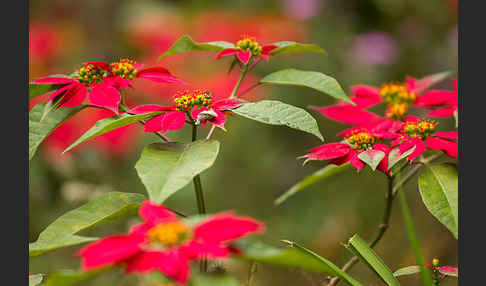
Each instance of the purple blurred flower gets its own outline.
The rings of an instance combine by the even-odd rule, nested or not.
[[[350,51],[350,55],[353,61],[363,65],[385,65],[393,63],[398,58],[399,52],[398,45],[394,39],[387,34],[382,32],[375,31],[359,35],[354,40],[354,44]]]
[[[283,0],[283,3],[286,14],[290,17],[299,20],[306,20],[318,14],[322,8],[322,4],[323,0]]]

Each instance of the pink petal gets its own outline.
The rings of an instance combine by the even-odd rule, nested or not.
[[[70,83],[77,82],[76,80],[71,78],[65,77],[43,77],[37,79],[32,82],[34,84],[66,84]]]
[[[404,120],[404,122],[414,122],[416,123],[420,121],[420,118],[416,116],[406,116]]]
[[[184,253],[189,259],[216,258],[223,258],[229,256],[230,252],[226,246],[215,243],[202,242],[194,241],[190,241],[183,249]]]
[[[344,155],[344,156],[333,159],[328,162],[328,164],[333,164],[339,166],[349,162],[351,160],[355,153],[350,151],[348,154]]]
[[[266,45],[262,46],[262,50],[261,54],[268,55],[270,51],[274,50],[274,49],[278,48],[278,46],[271,44],[270,45]]]
[[[427,148],[433,150],[440,150],[444,151],[447,155],[451,157],[456,158],[458,157],[458,144],[459,143],[435,137],[427,137],[426,140]]]
[[[344,156],[348,154],[350,152],[351,148],[348,144],[344,143],[328,143],[330,144],[326,144],[318,146],[314,148],[309,151],[310,153],[304,156],[304,157],[308,158],[312,160],[325,160],[332,159]]]
[[[168,109],[167,107],[159,105],[153,104],[149,104],[145,105],[141,105],[131,109],[127,111],[127,113],[134,114],[143,114],[155,112],[160,111],[164,111]]]
[[[186,115],[184,112],[176,111],[171,111],[161,115],[162,119],[161,124],[162,130],[164,134],[168,131],[181,129],[184,125],[186,120]]]
[[[453,116],[455,111],[457,110],[457,107],[448,107],[444,108],[440,108],[428,113],[427,116],[434,117],[446,117]]]
[[[138,71],[136,76],[140,78],[143,78],[148,79],[155,82],[162,83],[169,83],[186,84],[186,83],[172,75],[167,69],[160,67],[151,67],[153,68],[149,68]]]
[[[456,131],[450,131],[446,132],[437,132],[432,136],[444,138],[447,139],[458,140],[458,132]]]
[[[118,106],[121,101],[121,96],[119,91],[113,87],[101,84],[94,87],[89,94],[88,98],[91,104],[105,108],[113,111],[118,115]]]
[[[265,229],[263,224],[249,217],[242,217],[236,216],[231,213],[222,213],[211,216],[206,220],[198,225],[194,230],[194,240],[206,243],[218,243],[232,241],[257,232],[261,232]]]
[[[112,86],[118,90],[121,90],[126,88],[130,86],[131,84],[131,80],[123,78],[119,76],[112,76],[104,78],[103,83],[106,85]]]
[[[129,232],[131,236],[139,236],[143,238],[147,237],[147,233],[154,225],[150,223],[144,222],[145,223],[140,223],[133,226],[131,228]]]
[[[350,98],[357,106],[361,108],[365,108],[373,106],[381,102],[382,100],[381,96],[379,94],[379,88],[371,86],[365,85],[356,85],[351,87],[351,92],[355,95]]]
[[[222,57],[235,54],[239,52],[239,50],[238,49],[230,48],[229,49],[225,49],[219,53],[216,57],[216,59],[220,59]]]
[[[455,91],[456,91],[457,94],[458,92],[458,80],[455,78],[453,78],[452,81],[453,86]]]
[[[362,124],[379,119],[380,117],[375,114],[362,109],[356,106],[346,105],[331,105],[333,106],[321,107],[311,107],[319,112],[324,116],[330,119],[340,122],[352,125],[358,125]]]
[[[384,152],[385,154],[385,156],[381,161],[377,167],[377,169],[381,171],[386,174],[389,174],[388,167],[388,155],[391,150],[391,149],[388,145],[382,144],[377,144],[373,145],[373,147],[374,150],[379,150]]]
[[[239,60],[246,65],[250,59],[252,54],[250,50],[249,50],[245,52],[238,52],[236,55]]]
[[[221,110],[219,111],[230,110],[236,108],[242,105],[243,105],[243,103],[237,99],[224,99],[215,102],[210,106],[215,110]]]
[[[163,222],[170,221],[176,219],[176,217],[174,213],[167,209],[163,206],[155,203],[153,203],[147,200],[140,206],[139,210],[139,214],[145,221],[154,225]]]
[[[68,86],[71,86],[63,95],[58,107],[75,107],[81,104],[82,104],[86,97],[87,93],[87,89],[85,85],[78,83],[74,83]]]
[[[436,106],[443,105],[451,101],[457,101],[457,93],[451,91],[443,90],[430,90],[423,95],[418,97],[416,102],[414,103],[418,106],[425,107],[432,107]]]
[[[360,160],[357,155],[359,154],[354,151],[354,150],[351,151],[355,153],[353,155],[350,160],[351,161],[349,161],[352,166],[356,167],[357,171],[359,172],[364,168],[365,164],[365,163]]]
[[[226,117],[223,112],[219,111],[220,110],[215,110],[215,112],[217,115],[218,116],[214,118],[210,120],[209,120],[212,124],[224,130],[225,130],[224,125],[226,121]]]
[[[144,128],[144,132],[148,132],[146,133],[153,132],[158,132],[162,130],[162,126],[163,114],[161,114],[153,117],[145,122]]]
[[[400,152],[403,153],[408,150],[414,146],[416,146],[416,148],[409,156],[408,154],[408,158],[411,162],[417,157],[424,153],[426,148],[426,144],[420,139],[416,137],[412,138],[411,138],[404,143],[402,143],[399,147]]]
[[[446,275],[450,275],[457,276],[458,274],[458,269],[450,266],[441,266],[443,267],[439,267],[439,272],[442,274]]]
[[[127,235],[118,235],[104,238],[88,245],[79,251],[78,255],[82,257],[82,268],[86,270],[121,262],[136,254],[141,251],[140,245],[143,241],[140,237]]]
[[[187,281],[190,274],[190,271],[186,257],[178,250],[170,250],[168,251],[145,251],[127,261],[126,272],[139,272],[143,273],[158,270],[164,274],[180,283],[185,284]]]
[[[90,64],[98,68],[106,71],[110,73],[111,73],[111,69],[109,65],[105,62],[87,62],[83,64]]]

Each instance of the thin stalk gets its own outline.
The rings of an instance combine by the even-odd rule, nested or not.
[[[231,98],[230,99],[235,97],[238,90],[248,70],[248,64],[245,64],[242,69],[240,77],[233,90],[229,98]]]

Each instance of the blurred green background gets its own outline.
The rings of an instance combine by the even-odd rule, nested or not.
[[[51,74],[72,72],[84,61],[108,60],[130,57],[149,66],[160,64],[195,87],[206,87],[219,97],[228,96],[238,77],[237,71],[227,75],[230,59],[215,60],[215,54],[199,52],[168,57],[157,64],[156,60],[180,35],[189,34],[197,41],[225,40],[236,41],[244,34],[255,36],[260,43],[289,40],[318,44],[328,52],[328,56],[308,54],[274,56],[268,63],[262,61],[245,81],[242,90],[263,75],[288,67],[322,72],[335,77],[346,91],[355,84],[379,85],[386,81],[402,81],[406,75],[419,77],[446,70],[457,71],[457,0],[275,0],[271,1],[251,0],[201,1],[109,0],[59,1],[30,0],[30,79]],[[241,215],[251,216],[267,223],[267,232],[261,239],[280,247],[280,239],[294,240],[341,266],[351,255],[340,245],[356,233],[368,240],[374,236],[383,213],[386,179],[383,174],[365,169],[359,174],[351,170],[306,189],[279,206],[272,204],[275,199],[299,180],[324,166],[324,162],[315,161],[304,165],[296,158],[321,142],[313,136],[283,127],[269,126],[234,116],[227,124],[228,133],[217,130],[213,136],[222,143],[220,153],[214,166],[201,175],[209,213],[233,208]],[[134,165],[144,145],[157,141],[157,137],[142,133],[140,127],[134,125],[104,136],[63,155],[61,151],[105,114],[93,111],[77,115],[49,137],[30,164],[29,218],[29,242],[34,241],[42,230],[57,217],[104,192],[115,191],[144,193],[144,188],[136,174]],[[426,260],[438,257],[442,265],[457,266],[457,242],[444,226],[429,214],[420,199],[414,178],[405,189]],[[405,233],[398,203],[393,208],[390,228],[375,250],[393,270],[414,264],[414,258]],[[271,98],[301,107],[329,105],[334,100],[316,91],[295,87],[261,87],[245,95],[248,100]],[[320,285],[324,277],[292,269],[260,266],[253,285]],[[29,272],[45,273],[79,266],[79,260],[72,255],[79,247],[72,247],[30,259]],[[130,94],[130,105],[149,102],[164,104],[180,86],[158,86],[145,81],[138,83]],[[197,213],[192,183],[167,200],[165,205],[188,214]],[[327,142],[337,141],[335,134],[346,126],[327,119],[308,109],[314,115]],[[107,274],[84,285],[139,285],[136,279],[123,280],[115,274]],[[245,282],[249,264],[228,260],[223,263],[228,271]],[[368,285],[382,285],[363,265],[358,265],[350,272]],[[95,231],[99,235],[125,231],[130,222],[103,227]],[[168,135],[174,140],[189,141],[190,131],[188,127]],[[419,285],[419,276],[405,276],[399,280],[405,285]],[[453,89],[450,80],[445,80],[435,88]],[[452,120],[440,120],[443,129],[453,129]],[[457,279],[447,278],[442,285],[457,285]],[[31,107],[46,99],[45,97],[30,103]]]

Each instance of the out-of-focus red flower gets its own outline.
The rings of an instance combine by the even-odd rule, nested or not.
[[[144,222],[133,227],[128,234],[115,235],[103,238],[83,248],[79,253],[82,258],[82,268],[86,270],[93,269],[113,264],[124,263],[126,272],[135,272],[144,273],[154,271],[158,271],[182,284],[186,284],[190,276],[189,261],[205,258],[211,259],[228,257],[232,250],[227,244],[248,235],[263,231],[264,225],[257,221],[247,217],[239,217],[230,212],[221,213],[210,216],[198,224],[191,226],[176,218],[175,214],[162,206],[146,200],[139,209],[139,213]]]
[[[34,21],[29,22],[29,55],[30,61],[45,61],[50,60],[58,55],[61,50],[61,36],[59,32],[55,27],[45,23]]]
[[[427,116],[436,117],[448,117],[454,115],[458,108],[458,79],[452,79],[452,83],[455,91],[443,90],[430,90],[422,96],[417,99],[416,105],[422,107],[435,110],[428,113]]]

